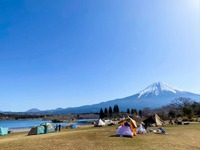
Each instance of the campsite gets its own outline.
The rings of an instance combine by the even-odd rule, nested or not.
[[[200,61],[200,0],[92,0],[0,0],[0,127],[0,150],[200,150],[200,71],[199,67]]]
[[[116,132],[118,127],[118,125],[111,126],[107,126],[96,128],[92,125],[85,126],[81,126],[76,129],[62,129],[61,132],[52,133],[29,136],[27,136],[27,132],[14,133],[3,136],[0,136],[0,150],[20,150],[31,149],[29,150],[41,149],[46,150],[51,149],[60,150],[67,149],[72,150],[81,149],[85,150],[86,149],[117,149],[115,150],[122,149],[130,149],[141,150],[145,149],[154,150],[166,150],[170,149],[177,150],[196,150],[200,149],[200,124],[191,124],[189,125],[171,125],[163,126],[163,129],[169,133],[167,135],[163,134],[147,133],[149,134],[139,134],[132,138],[124,137],[120,137],[116,136]],[[157,127],[150,127],[147,129],[157,129]]]

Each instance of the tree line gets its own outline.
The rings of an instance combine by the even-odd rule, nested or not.
[[[137,111],[137,109],[130,109],[128,108],[126,112],[121,111],[120,112],[119,107],[116,103],[112,109],[111,105],[108,109],[106,108],[100,108],[99,117],[100,118],[116,117],[118,117],[122,115],[123,114],[130,115],[139,116],[137,115],[142,116],[142,110]]]
[[[101,108],[99,114],[99,118],[103,118],[110,117],[114,115],[118,115],[120,112],[119,107],[116,103],[116,105],[114,105],[113,109],[110,105],[109,109],[106,108],[105,107],[103,112],[103,108]]]
[[[0,120],[13,120],[28,119],[41,119],[45,118],[45,115],[35,115],[21,114],[8,114],[0,113]],[[48,116],[47,114],[46,116]]]

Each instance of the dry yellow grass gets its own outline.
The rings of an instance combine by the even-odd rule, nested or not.
[[[115,137],[116,130],[117,126],[109,127],[98,128],[88,127],[76,129],[64,129],[60,132],[42,135],[27,136],[27,132],[21,133],[16,133],[5,136],[0,136],[0,150],[40,150],[38,149],[47,150],[91,150],[95,149],[100,150],[108,149],[115,150],[128,149],[141,150],[145,149],[152,150],[200,150],[200,124],[193,124],[195,125],[175,126],[170,126],[162,127],[169,133],[168,135],[156,134],[152,133],[144,135],[139,135],[133,138]]]

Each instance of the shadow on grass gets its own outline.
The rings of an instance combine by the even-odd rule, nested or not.
[[[111,135],[108,137],[121,137],[130,138],[134,138],[130,136],[125,136],[115,135]]]
[[[116,135],[115,135],[111,135],[108,137],[120,137]]]

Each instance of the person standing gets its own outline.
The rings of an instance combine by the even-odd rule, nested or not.
[[[45,123],[44,128],[44,133],[47,134],[48,132],[47,125]]]
[[[56,123],[55,131],[57,132],[58,129],[58,125]]]
[[[58,127],[60,133],[61,130],[61,125],[60,123]]]

